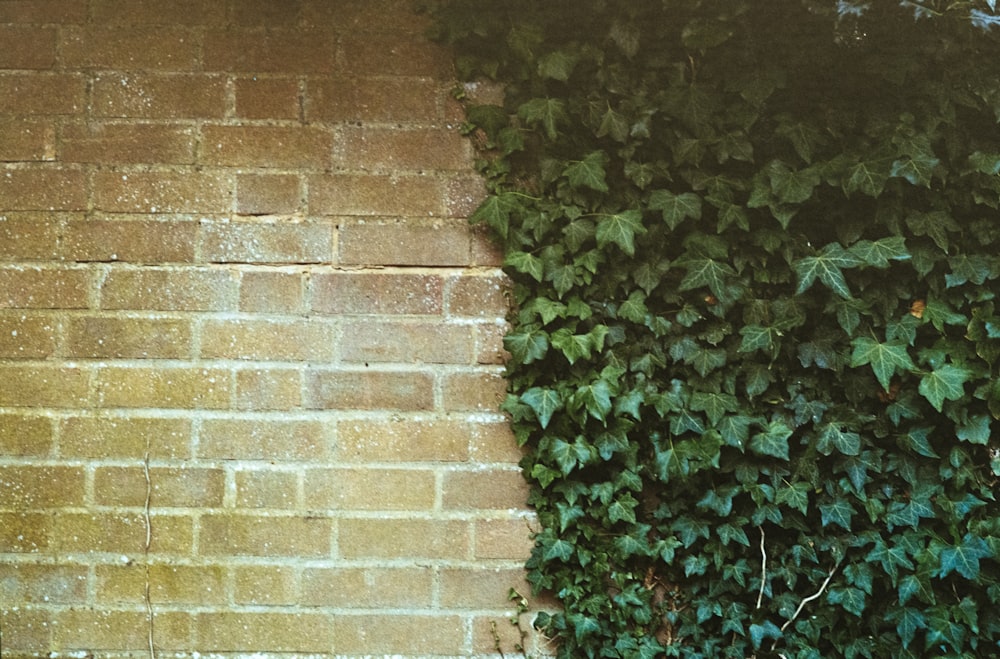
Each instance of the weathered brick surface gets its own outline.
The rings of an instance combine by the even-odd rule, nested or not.
[[[533,520],[519,472],[521,453],[498,406],[504,392],[502,339],[509,300],[498,248],[466,220],[484,194],[471,147],[459,133],[462,111],[452,97],[451,54],[424,39],[429,20],[397,0],[0,0],[0,634],[4,659],[54,655],[118,659],[148,655],[150,633],[157,656],[279,659],[294,656],[497,657],[492,622],[509,657],[523,639],[510,624],[509,588],[525,591],[523,561],[531,553]]]

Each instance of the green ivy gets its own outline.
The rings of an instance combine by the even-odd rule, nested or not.
[[[504,406],[527,453],[522,464],[542,526],[527,568],[535,590],[553,592],[564,608],[540,620],[566,657],[979,657],[1000,654],[1000,511],[994,494],[1000,474],[1000,439],[991,433],[1000,412],[1000,78],[994,1],[782,0],[573,0],[444,0],[433,6],[437,37],[454,46],[460,76],[501,80],[507,89],[505,107],[468,104],[468,130],[483,144],[481,166],[492,192],[471,219],[491,226],[503,246],[516,306],[507,338],[509,393]]]

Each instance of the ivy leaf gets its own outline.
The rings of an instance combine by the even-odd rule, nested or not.
[[[773,161],[768,165],[767,170],[772,192],[780,202],[795,204],[808,200],[812,195],[813,190],[821,181],[818,172],[810,168],[795,171],[779,161]]]
[[[823,428],[819,436],[819,440],[817,444],[817,450],[824,455],[831,455],[835,450],[844,455],[852,456],[856,456],[860,453],[861,443],[861,437],[856,433],[843,431],[838,423],[828,423]]]
[[[547,427],[553,414],[563,407],[563,402],[562,397],[557,390],[540,387],[532,387],[524,392],[520,397],[521,401],[528,405],[535,413],[538,419],[540,425],[543,429]]]
[[[564,100],[552,98],[534,98],[521,105],[518,109],[518,115],[530,125],[541,125],[550,140],[556,140],[558,136],[558,126],[568,119]]]
[[[774,340],[776,336],[780,336],[780,333],[772,327],[766,327],[759,325],[747,325],[740,329],[739,334],[743,337],[738,351],[742,353],[761,350],[767,353],[772,352],[775,344]]]
[[[574,545],[566,540],[556,539],[543,553],[544,560],[549,561],[557,559],[566,563],[572,557],[574,550]]]
[[[760,649],[765,639],[771,639],[778,640],[783,636],[780,628],[769,620],[767,620],[762,623],[755,623],[750,625],[749,630],[751,641],[755,650]]]
[[[646,230],[642,223],[642,212],[637,210],[629,210],[621,213],[603,216],[598,221],[596,232],[597,246],[602,248],[610,243],[614,243],[629,256],[633,256],[635,252],[634,238],[636,234],[645,234]]]
[[[825,246],[818,255],[805,257],[794,262],[793,266],[799,279],[799,283],[796,293],[801,294],[810,288],[817,278],[825,285],[841,297],[847,299],[851,298],[851,293],[841,269],[854,267],[863,263],[858,258],[845,250],[838,243],[832,243]]]
[[[521,206],[512,193],[502,193],[488,196],[470,216],[470,222],[474,224],[485,223],[490,227],[498,232],[502,237],[507,238],[509,233],[510,214]]]
[[[602,120],[596,135],[600,137],[608,136],[618,142],[625,142],[629,135],[629,124],[627,118],[620,113],[609,107],[603,116]]]
[[[789,447],[788,440],[794,431],[778,419],[769,423],[765,431],[754,435],[750,442],[749,448],[754,454],[775,457],[787,461],[789,460]]]
[[[934,450],[930,442],[929,436],[934,429],[929,427],[921,427],[912,429],[907,433],[903,435],[899,438],[899,442],[902,447],[913,451],[919,455],[929,458],[940,458]]]
[[[504,261],[505,265],[512,267],[519,272],[527,274],[540,283],[543,280],[544,272],[544,264],[542,259],[530,253],[521,251],[510,251],[507,255]]]
[[[1000,154],[996,153],[985,153],[977,151],[969,156],[969,163],[977,172],[991,176],[995,176],[1000,174]]]
[[[902,177],[914,186],[930,187],[932,172],[939,165],[940,160],[929,155],[917,154],[912,157],[896,160],[892,165],[890,172],[890,177]]]
[[[851,531],[851,520],[856,511],[854,509],[846,499],[838,498],[829,503],[818,505],[821,516],[821,523],[825,526],[835,524],[848,531]]]
[[[706,286],[718,299],[726,299],[726,281],[730,276],[735,276],[736,272],[730,265],[710,258],[692,258],[678,263],[687,269],[687,273],[680,283],[679,290],[685,291]]]
[[[563,50],[558,50],[541,57],[538,62],[538,72],[541,77],[554,79],[565,82],[569,79],[576,65],[578,58],[574,55]]]
[[[714,393],[696,392],[692,394],[690,401],[690,409],[693,411],[704,411],[711,425],[715,427],[727,412],[736,412],[739,408],[738,402],[735,396],[723,393]]]
[[[910,255],[906,248],[904,238],[900,236],[892,236],[873,241],[863,240],[856,243],[847,250],[866,264],[878,268],[885,268],[889,266],[891,260],[909,260]]]
[[[601,192],[608,192],[608,186],[605,179],[605,165],[607,161],[607,155],[602,151],[594,151],[581,160],[568,165],[563,172],[572,186],[576,188],[586,187]]]
[[[842,606],[848,612],[860,617],[865,609],[865,595],[863,591],[857,588],[851,587],[831,588],[827,597],[829,603]]]
[[[625,493],[617,498],[608,508],[608,520],[613,523],[623,521],[634,524],[636,522],[635,509],[639,502],[629,493]]]
[[[648,206],[651,210],[660,210],[664,221],[671,230],[676,229],[684,219],[689,218],[696,220],[700,220],[702,216],[702,200],[696,193],[689,192],[676,195],[666,190],[655,190],[650,195]]]
[[[897,622],[896,628],[901,640],[904,649],[908,647],[915,637],[916,632],[927,627],[926,617],[920,610],[910,607],[906,607],[901,610],[899,614],[894,618]]]
[[[966,534],[959,545],[944,547],[940,553],[940,567],[937,575],[942,578],[954,571],[969,580],[975,580],[979,577],[980,567],[979,559],[992,557],[992,553],[984,540],[980,537]]]
[[[612,391],[610,386],[606,380],[600,379],[590,384],[579,387],[575,395],[584,406],[584,407],[591,416],[599,421],[606,422],[608,415],[612,410],[613,406],[611,401]]]
[[[972,375],[970,371],[953,365],[945,365],[922,376],[918,391],[932,404],[937,411],[942,411],[943,401],[948,400],[959,400],[964,394],[964,383],[968,381]]]
[[[844,184],[844,189],[847,194],[859,191],[864,194],[876,198],[881,195],[888,177],[888,172],[879,161],[871,161],[867,162],[860,162],[849,169],[848,176]]]
[[[549,347],[549,341],[547,333],[543,331],[536,325],[526,325],[507,334],[503,340],[505,348],[511,355],[514,361],[524,364],[529,364],[544,357]]]
[[[898,342],[880,343],[868,337],[857,337],[852,342],[854,349],[851,356],[850,367],[856,367],[866,365],[870,365],[876,377],[884,390],[889,391],[891,378],[898,370],[903,371],[914,370],[915,366],[907,353],[905,345]]]
[[[959,440],[975,444],[983,445],[987,445],[991,436],[990,423],[990,419],[988,415],[973,415],[963,424],[956,428],[956,435]]]

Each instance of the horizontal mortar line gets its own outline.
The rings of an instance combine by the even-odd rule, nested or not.
[[[440,422],[455,421],[474,424],[491,424],[508,422],[508,417],[504,413],[466,412],[439,413],[427,412],[404,412],[393,410],[326,410],[298,408],[287,410],[172,408],[78,407],[22,406],[0,406],[0,413],[18,416],[49,417],[57,420],[80,417],[113,420],[127,420],[131,418],[140,418],[210,420],[220,419],[231,420],[312,420],[342,422]]]
[[[235,614],[296,614],[309,613],[348,618],[352,617],[411,616],[425,617],[454,616],[463,617],[501,615],[509,617],[514,607],[480,608],[471,609],[465,608],[402,607],[382,608],[351,608],[340,606],[297,604],[251,605],[244,604],[228,605],[213,605],[179,602],[159,602],[154,599],[152,604],[156,613],[188,613],[192,615]],[[80,603],[49,602],[20,605],[21,610],[39,611],[66,612],[80,609]],[[100,611],[110,613],[146,613],[145,605],[141,602],[130,604],[118,602],[108,602],[100,604]],[[214,652],[204,656],[219,656]],[[272,653],[267,653],[268,657],[277,656]],[[434,659],[440,659],[439,655],[434,655]],[[297,658],[304,655],[294,654]],[[323,658],[330,659],[324,653]],[[239,656],[249,656],[244,653]]]

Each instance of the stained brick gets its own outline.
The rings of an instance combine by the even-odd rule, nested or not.
[[[428,373],[325,370],[307,371],[305,386],[305,407],[312,409],[348,409],[371,410],[378,409],[398,411],[415,411],[432,409],[434,404],[433,379]]]
[[[39,604],[43,603],[66,604],[82,604],[87,598],[87,568],[83,566],[61,565],[6,564],[0,566],[0,592],[5,603]]]
[[[509,424],[506,420],[498,420],[493,422],[481,422],[472,425],[470,435],[470,446],[471,456],[474,461],[481,463],[500,463],[517,464],[523,456],[523,450],[518,445]]]
[[[169,164],[191,164],[194,160],[195,131],[193,127],[187,126],[142,123],[130,124],[102,122],[86,123],[73,123],[65,125],[61,132],[61,145],[60,160],[67,162],[110,164],[129,164],[146,163]]]
[[[206,222],[202,224],[201,260],[214,263],[247,263],[270,264],[301,263],[330,263],[333,255],[333,226],[324,222],[279,222]]]
[[[229,174],[221,172],[174,171],[165,172],[132,171],[124,173],[117,171],[97,171],[94,176],[94,207],[99,210],[115,213],[218,213],[227,212],[232,207],[233,183]]]
[[[467,222],[368,219],[364,220],[348,220],[341,223],[339,246],[339,262],[345,265],[368,265],[433,266],[466,265],[470,263],[470,232]]]
[[[198,457],[227,460],[261,460],[294,461],[320,459],[328,455],[330,442],[326,425],[321,421],[288,419],[274,420],[243,418],[228,419],[208,419],[203,422],[198,449]]]
[[[440,323],[406,322],[351,321],[344,323],[340,344],[341,358],[345,363],[411,363],[470,364],[475,358],[475,341],[473,328],[468,325],[453,325]]]
[[[477,324],[477,363],[484,365],[504,365],[510,357],[503,344],[503,339],[509,330],[509,324],[505,322],[489,322]]]
[[[201,356],[205,358],[269,361],[327,361],[333,358],[335,350],[335,327],[332,323],[321,320],[256,320],[241,319],[209,321],[202,326]]]
[[[303,652],[330,653],[336,637],[332,626],[333,616],[319,613],[265,613],[219,612],[219,613],[197,613],[195,625],[197,647],[216,652],[244,652],[258,654],[264,652]]]
[[[0,177],[0,208],[7,210],[87,210],[87,197],[85,176],[81,170],[28,167],[29,168],[7,169]]]
[[[0,216],[0,260],[22,261],[45,260],[55,260],[59,253],[59,242],[63,218],[63,214],[27,212],[29,213],[7,213]]]
[[[500,519],[483,519],[475,521],[474,530],[475,537],[474,552],[476,559],[503,559],[524,561],[529,556],[534,543],[531,536],[538,531],[537,526],[531,526],[526,518]]]
[[[238,174],[236,179],[237,189],[237,198],[236,209],[237,213],[247,215],[288,214],[296,212],[300,207],[300,180],[297,175],[273,174]]]
[[[294,78],[269,78],[253,76],[237,78],[234,82],[235,104],[235,113],[238,118],[259,119],[277,119],[294,120],[300,117],[299,81]]]
[[[2,506],[18,510],[25,510],[82,505],[84,500],[85,475],[82,469],[78,467],[36,466],[0,466],[0,486],[4,493]]]
[[[301,406],[302,375],[298,369],[275,367],[273,368],[250,368],[236,370],[236,408],[242,410],[290,410]]]
[[[83,648],[94,650],[113,650],[119,648],[142,648],[148,644],[148,632],[147,613],[138,611],[109,611],[86,608],[74,608],[60,611],[52,627],[52,649],[60,651],[79,651]],[[155,648],[174,649],[189,636],[189,620],[186,614],[161,613],[157,618],[153,630]]]
[[[57,23],[68,24],[85,22],[87,18],[87,0],[6,0],[0,3],[0,23]]]
[[[78,316],[68,320],[65,352],[67,357],[94,358],[178,359],[191,357],[192,332],[190,322],[184,319],[158,318],[106,317]]]
[[[49,547],[50,540],[52,536],[52,518],[51,513],[0,512],[0,551],[7,553],[32,553],[46,551]],[[5,634],[9,631],[5,626]]]
[[[488,609],[503,610],[512,606],[509,601],[509,593],[512,588],[520,593],[529,593],[532,589],[525,579],[524,571],[520,569],[483,569],[456,568],[441,570],[441,607],[452,609]]]
[[[234,125],[216,126],[210,125],[202,128],[203,137],[200,158],[201,163],[218,166],[318,169],[330,167],[333,144],[333,135],[328,129],[302,126],[291,127],[283,126]]]
[[[277,509],[292,510],[298,508],[298,476],[295,472],[266,470],[244,470],[236,471],[235,477],[236,493],[236,500],[235,504],[237,508],[263,509]]]
[[[191,420],[179,418],[149,418],[138,416],[96,416],[89,415],[64,418],[60,423],[60,435],[59,454],[64,457],[75,458],[120,458],[139,459],[148,451],[151,458],[173,459],[190,457],[191,431]]]
[[[355,127],[348,126],[343,129],[343,140],[338,146],[338,155],[344,166],[380,172],[439,170],[468,170],[472,164],[469,141],[456,132],[435,128],[380,128],[367,126]]]
[[[293,568],[275,565],[263,566],[237,566],[232,569],[233,598],[236,603],[250,605],[288,605],[298,602],[297,571]]]
[[[461,618],[455,615],[370,614],[366,615],[341,615],[334,618],[333,623],[338,653],[363,655],[378,654],[411,655],[423,656],[450,655],[463,646],[465,633]]]
[[[52,317],[34,314],[19,313],[12,314],[0,314],[0,359],[44,359],[50,357],[56,349],[58,322]]]
[[[39,366],[17,365],[0,363],[0,400],[5,407],[40,407],[73,408],[85,406],[89,399],[89,374],[87,370],[71,366]]]
[[[170,408],[193,409],[223,409],[228,407],[230,402],[230,377],[228,371],[215,368],[181,367],[130,367],[106,366],[98,369],[96,377],[97,402],[99,406],[107,408]]]
[[[335,69],[334,32],[323,29],[307,29],[285,30],[279,28],[265,33],[257,31],[235,29],[206,31],[203,57],[205,69],[211,71],[258,73],[291,72],[306,74],[329,74]]]
[[[443,309],[443,278],[437,275],[401,273],[330,272],[313,274],[312,279],[312,309],[317,312],[331,314],[440,314]]]
[[[241,0],[231,4],[233,22],[239,26],[284,27],[293,26],[298,23],[301,12],[301,0],[284,0],[277,2],[270,0]]]
[[[86,80],[82,75],[71,73],[48,73],[44,74],[19,72],[0,72],[0,114],[15,115],[63,115],[74,114],[84,111],[86,99]]]
[[[519,470],[505,469],[477,469],[472,471],[464,470],[449,471],[445,473],[442,485],[442,506],[449,510],[509,510],[526,508],[529,490],[526,481]]]
[[[422,568],[307,568],[303,573],[301,602],[307,606],[320,606],[354,608],[429,608],[432,602],[434,584],[432,571]]]
[[[83,27],[65,27],[60,34],[60,61],[66,68],[91,68],[132,70],[192,71],[198,66],[197,50],[191,43],[197,36],[189,30],[166,26],[159,26],[155,28],[135,27],[125,30],[115,27],[96,25]]]
[[[99,74],[93,79],[93,114],[97,117],[126,117],[130,119],[197,119],[220,118],[224,116],[226,108],[226,95],[225,78],[219,75],[155,74],[130,72]],[[0,91],[4,85],[0,78]],[[4,103],[0,99],[0,109]]]
[[[304,303],[304,277],[301,271],[244,271],[241,278],[239,296],[239,307],[240,311],[283,314],[302,312]]]
[[[478,177],[456,176],[449,180],[446,189],[446,205],[449,217],[467,218],[472,215],[486,197],[486,189],[482,179]]]
[[[220,566],[169,565],[160,563],[150,565],[148,575],[150,601],[154,604],[173,604],[216,605],[225,603],[226,594],[225,589],[226,570]],[[99,565],[96,569],[96,600],[103,604],[143,603],[147,577],[146,566],[135,564],[131,565]]]
[[[449,316],[504,318],[509,312],[510,281],[502,273],[492,272],[479,275],[464,275],[451,280],[447,289],[446,307]]]
[[[51,546],[54,551],[61,553],[98,552],[119,555],[139,555],[145,552],[146,530],[144,515],[114,511],[97,513],[77,512],[56,513],[52,524]],[[192,518],[186,516],[158,514],[154,512],[151,518],[151,552],[155,554],[190,555],[193,542]]]
[[[309,211],[314,214],[325,215],[391,216],[439,216],[443,214],[443,182],[429,176],[411,175],[399,175],[328,174],[311,176],[308,181],[309,188],[308,199]]]
[[[354,467],[343,469],[310,469],[305,472],[305,507],[313,509],[399,511],[404,510],[432,510],[435,503],[435,473],[428,469],[369,469]]]
[[[5,607],[0,613],[0,621],[3,625],[4,633],[4,647],[5,653],[18,659],[17,653],[24,652],[23,657],[35,657],[49,653],[52,647],[52,615],[49,610],[21,607]]]
[[[189,467],[154,467],[149,468],[150,505],[157,507],[218,507],[222,505],[225,485],[225,478],[221,469]],[[117,506],[144,506],[146,495],[146,475],[144,467],[98,467],[94,475],[94,503],[98,505]]]
[[[91,9],[94,22],[99,25],[131,26],[138,25],[164,25],[169,26],[184,25],[195,26],[224,24],[226,19],[226,5],[222,2],[206,2],[202,0],[91,0]]]
[[[361,75],[368,74],[410,76],[425,76],[447,79],[452,69],[451,55],[448,51],[419,37],[411,39],[401,39],[398,34],[388,33],[354,33],[345,36],[341,43],[341,53],[345,70]]]
[[[61,251],[63,258],[76,262],[98,262],[117,261],[141,264],[189,263],[194,260],[199,224],[196,220],[175,216],[151,221],[148,215],[119,215],[100,219],[71,219],[67,221]]]
[[[45,119],[29,119],[17,117],[0,117],[0,161],[14,162],[19,161],[50,161],[55,159],[55,126],[53,121]],[[0,34],[0,42],[4,38]]]
[[[447,520],[426,520],[406,518],[398,519],[360,519],[349,518],[340,520],[338,531],[339,555],[349,559],[367,558],[371,559],[382,558],[386,559],[409,558],[434,559],[463,559],[467,557],[469,546],[469,531],[467,522]]]
[[[306,517],[231,515],[208,514],[200,517],[199,553],[208,556],[248,556],[323,557],[330,555],[331,543],[332,520],[320,517]],[[296,647],[300,651],[306,648]],[[257,646],[256,650],[265,649]]]
[[[236,274],[225,270],[214,269],[126,268],[112,268],[104,279],[101,291],[101,305],[105,309],[180,311],[212,311],[235,310],[238,284]]]
[[[0,414],[0,454],[7,456],[22,457],[41,457],[46,456],[51,452],[53,444],[53,423],[50,418],[39,416],[8,414]]]
[[[395,0],[340,0],[333,5],[327,0],[299,0],[302,7],[302,17],[307,24],[336,25],[344,31],[385,31],[407,38],[410,33],[421,33],[429,26],[427,17],[416,14],[410,7]]]
[[[469,424],[449,419],[423,420],[387,420],[383,421],[353,420],[342,420],[337,425],[337,460],[354,463],[377,462],[460,462],[468,459],[471,430]]]
[[[493,372],[462,372],[451,374],[446,378],[443,387],[443,407],[449,411],[460,411],[497,412],[505,397],[507,389],[506,381],[501,374]]]
[[[427,123],[439,119],[438,99],[445,93],[441,83],[423,78],[337,77],[339,76],[311,79],[306,83],[305,116],[310,121],[345,122],[400,122]]]

